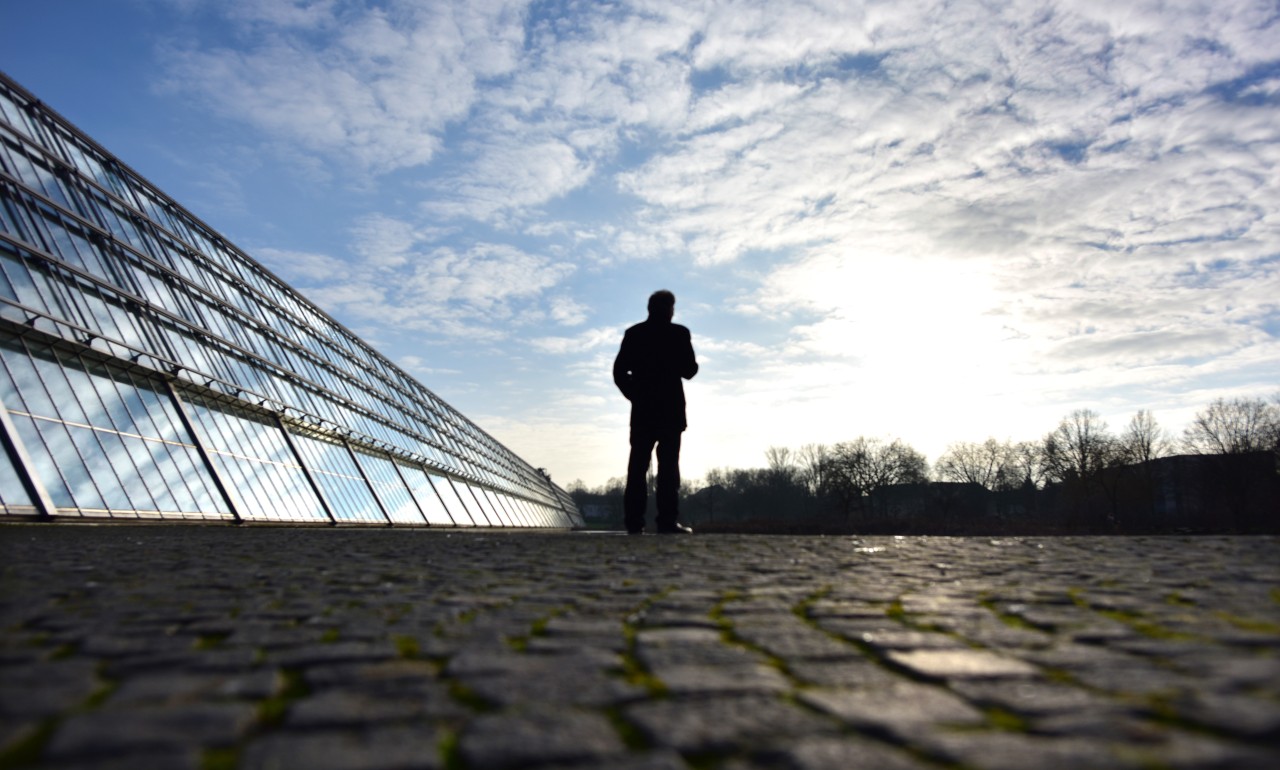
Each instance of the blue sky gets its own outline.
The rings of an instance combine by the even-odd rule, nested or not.
[[[1098,410],[1116,431],[1140,408],[1177,435],[1195,411],[1217,396],[1270,396],[1280,383],[1280,18],[1276,2],[791,2],[787,0],[587,2],[348,0],[0,0],[0,67],[118,156],[559,483],[599,484],[625,472],[627,404],[612,387],[609,367],[625,326],[642,319],[648,293],[663,286],[677,293],[677,320],[690,326],[703,371],[687,386],[691,424],[684,443],[684,476],[696,480],[712,467],[762,467],[766,448],[872,437],[903,439],[935,460],[950,441],[1039,439],[1075,408]]]

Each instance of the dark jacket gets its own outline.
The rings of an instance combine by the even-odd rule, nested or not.
[[[681,379],[691,379],[698,370],[689,330],[684,326],[667,321],[650,319],[627,329],[613,367],[613,377],[618,388],[631,403],[631,426],[684,430],[687,424],[685,398]]]

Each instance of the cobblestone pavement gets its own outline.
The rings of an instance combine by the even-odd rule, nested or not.
[[[566,533],[143,526],[0,526],[0,768],[489,768],[746,769],[1255,768],[1280,768],[1280,538],[894,538],[723,536],[667,537]]]

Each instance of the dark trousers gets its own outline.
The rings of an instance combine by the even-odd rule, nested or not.
[[[660,429],[632,426],[630,436],[630,454],[624,500],[625,525],[628,531],[636,531],[644,527],[647,498],[647,476],[651,457],[656,443],[658,464],[656,498],[657,511],[656,524],[658,529],[673,527],[677,521],[680,480],[679,457],[681,442],[681,429]]]

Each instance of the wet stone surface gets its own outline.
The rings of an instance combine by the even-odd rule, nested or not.
[[[674,538],[568,533],[139,526],[4,525],[0,527],[0,768],[380,768],[842,769],[849,768],[1280,768],[1280,538],[900,538],[701,536]]]

